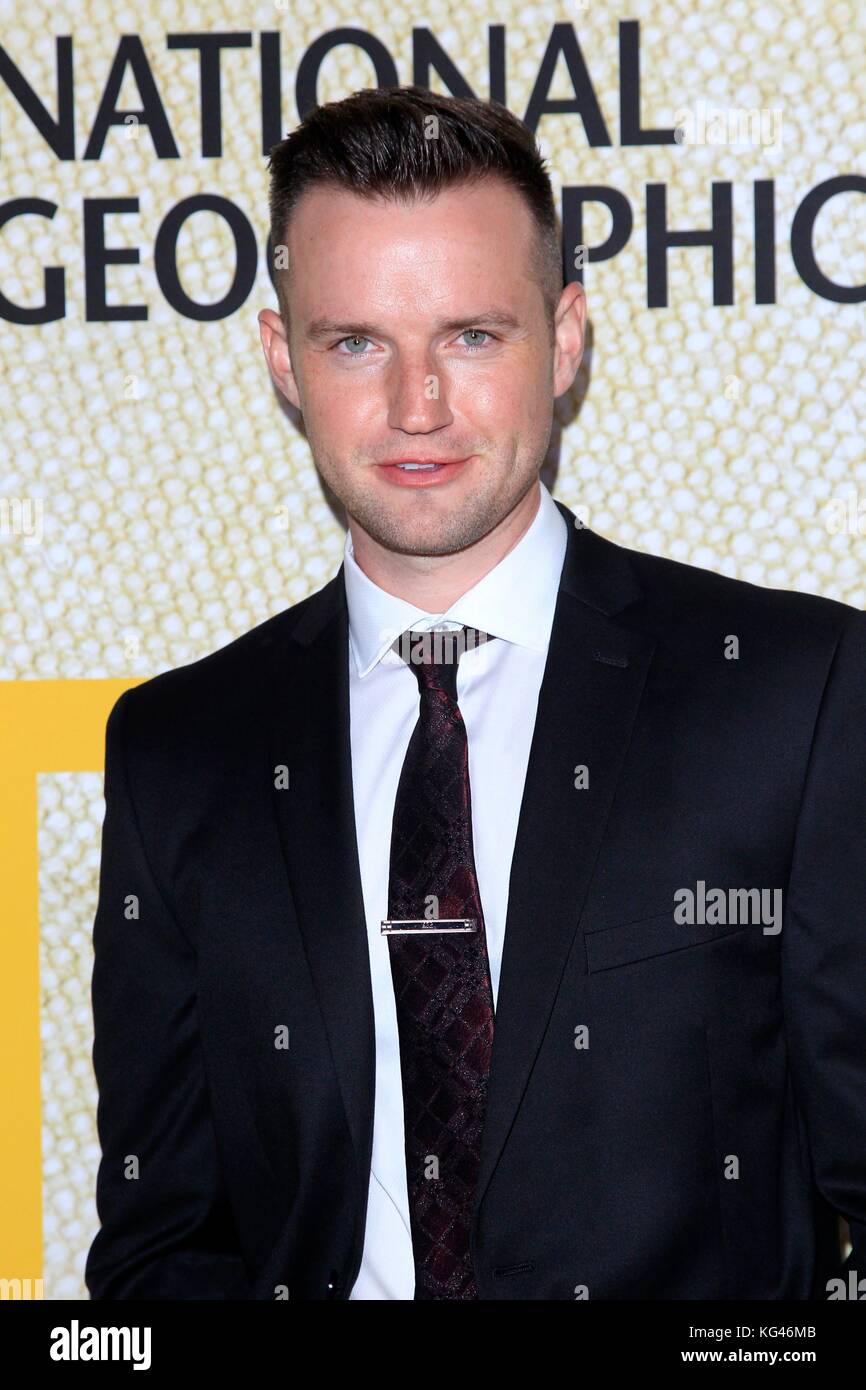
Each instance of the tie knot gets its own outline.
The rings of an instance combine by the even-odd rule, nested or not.
[[[410,668],[415,675],[422,693],[426,690],[444,690],[456,701],[456,681],[458,664],[463,652],[494,639],[492,635],[463,624],[460,628],[434,628],[421,631],[406,630],[392,643],[392,648]]]

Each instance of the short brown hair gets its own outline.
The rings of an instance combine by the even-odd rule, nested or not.
[[[535,268],[552,337],[555,311],[563,286],[562,252],[552,188],[545,161],[529,128],[499,102],[438,95],[418,86],[363,89],[342,100],[316,107],[293,132],[270,149],[270,241],[272,250],[285,244],[290,215],[303,192],[314,184],[331,185],[368,198],[384,197],[406,202],[437,195],[445,187],[476,182],[488,176],[498,175],[521,194],[536,224]],[[275,280],[281,315],[288,332],[287,268],[275,268]],[[435,129],[435,139],[425,133]]]

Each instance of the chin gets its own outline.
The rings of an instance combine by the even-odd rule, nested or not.
[[[451,531],[440,527],[425,532],[404,534],[401,547],[408,553],[414,553],[420,555],[446,555],[455,554],[474,544],[480,536],[473,533],[467,533],[464,529]]]

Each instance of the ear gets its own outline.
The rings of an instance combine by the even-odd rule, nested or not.
[[[257,314],[262,345],[269,371],[274,383],[296,409],[301,409],[296,380],[293,372],[286,333],[281,316],[273,310],[263,309]]]
[[[582,285],[574,280],[564,287],[555,313],[555,333],[553,391],[555,397],[561,395],[570,388],[577,374],[584,350],[586,319],[586,296]]]

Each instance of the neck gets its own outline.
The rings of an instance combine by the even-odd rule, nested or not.
[[[442,613],[489,572],[516,546],[535,518],[541,501],[540,484],[536,482],[507,516],[486,535],[462,551],[448,555],[425,556],[400,554],[381,546],[350,517],[349,524],[355,560],[367,577],[384,590],[430,613]]]

